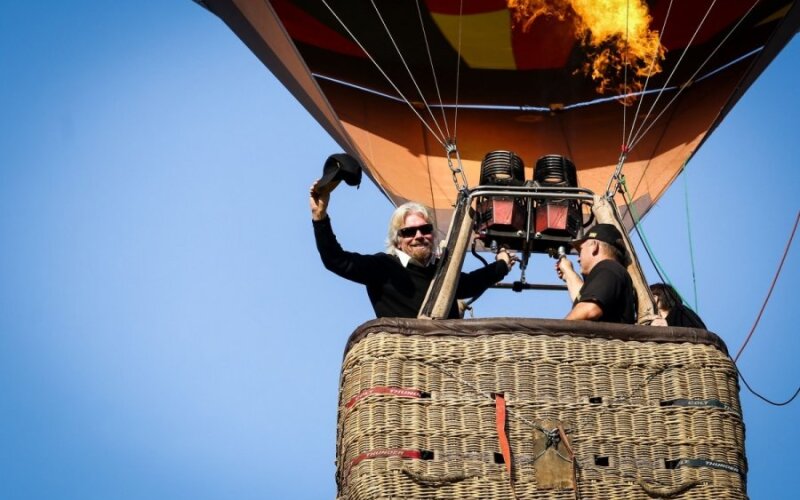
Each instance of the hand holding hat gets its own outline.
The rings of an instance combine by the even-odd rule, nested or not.
[[[312,185],[310,189],[310,197],[309,201],[313,220],[321,220],[327,217],[327,209],[330,198],[330,194],[338,185],[343,180],[350,185],[359,185],[361,180],[361,175],[362,169],[360,163],[350,155],[342,153],[332,155],[327,159],[323,168],[323,176]]]
[[[362,168],[358,160],[349,155],[344,153],[330,155],[324,164],[322,177],[316,182],[316,189],[320,192],[330,192],[335,188],[339,181],[343,181],[352,186],[360,185],[362,174]]]

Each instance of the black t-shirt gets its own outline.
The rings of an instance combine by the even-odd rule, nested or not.
[[[614,260],[607,259],[597,263],[586,278],[574,303],[585,302],[591,302],[597,304],[604,312],[598,321],[635,324],[636,298],[631,279],[624,267]]]

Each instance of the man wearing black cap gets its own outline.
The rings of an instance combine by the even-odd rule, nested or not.
[[[560,258],[555,267],[560,278],[566,282],[570,297],[573,301],[573,308],[565,319],[586,320],[635,324],[636,298],[631,279],[624,266],[627,261],[627,253],[619,230],[613,224],[597,224],[588,231],[584,237],[573,241],[572,245],[578,252],[579,256],[578,260],[584,280],[576,272],[568,258]]]
[[[328,174],[327,162],[323,177],[312,185],[310,191],[310,206],[316,242],[323,263],[327,269],[344,278],[365,285],[369,298],[377,317],[400,317],[415,318],[418,314],[436,270],[436,245],[435,228],[428,208],[416,203],[406,203],[396,209],[390,220],[385,252],[365,255],[343,250],[336,239],[327,212],[331,191],[343,180],[351,184],[345,176]],[[469,273],[461,273],[455,298],[465,298],[477,295],[502,279],[508,273],[516,259],[513,254],[501,249],[493,263]],[[449,312],[448,318],[459,318],[458,306],[454,299]]]

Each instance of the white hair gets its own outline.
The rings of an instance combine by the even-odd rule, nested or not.
[[[415,202],[407,202],[397,207],[392,214],[388,227],[386,242],[386,253],[392,255],[396,255],[397,251],[397,245],[399,241],[398,230],[404,226],[405,220],[408,215],[413,214],[419,215],[429,223],[434,224],[434,249],[438,244],[438,231],[435,226],[431,212],[426,206]]]

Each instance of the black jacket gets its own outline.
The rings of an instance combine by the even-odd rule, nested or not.
[[[377,317],[395,317],[416,318],[436,270],[436,265],[423,267],[410,263],[404,267],[398,257],[384,253],[365,255],[343,250],[333,233],[330,218],[319,221],[313,221],[316,243],[322,262],[327,269],[342,277],[366,286],[368,295]],[[501,260],[469,273],[461,273],[455,298],[466,298],[475,296],[499,281],[508,273],[509,269],[506,263]],[[459,318],[455,299],[449,312],[449,318]]]

